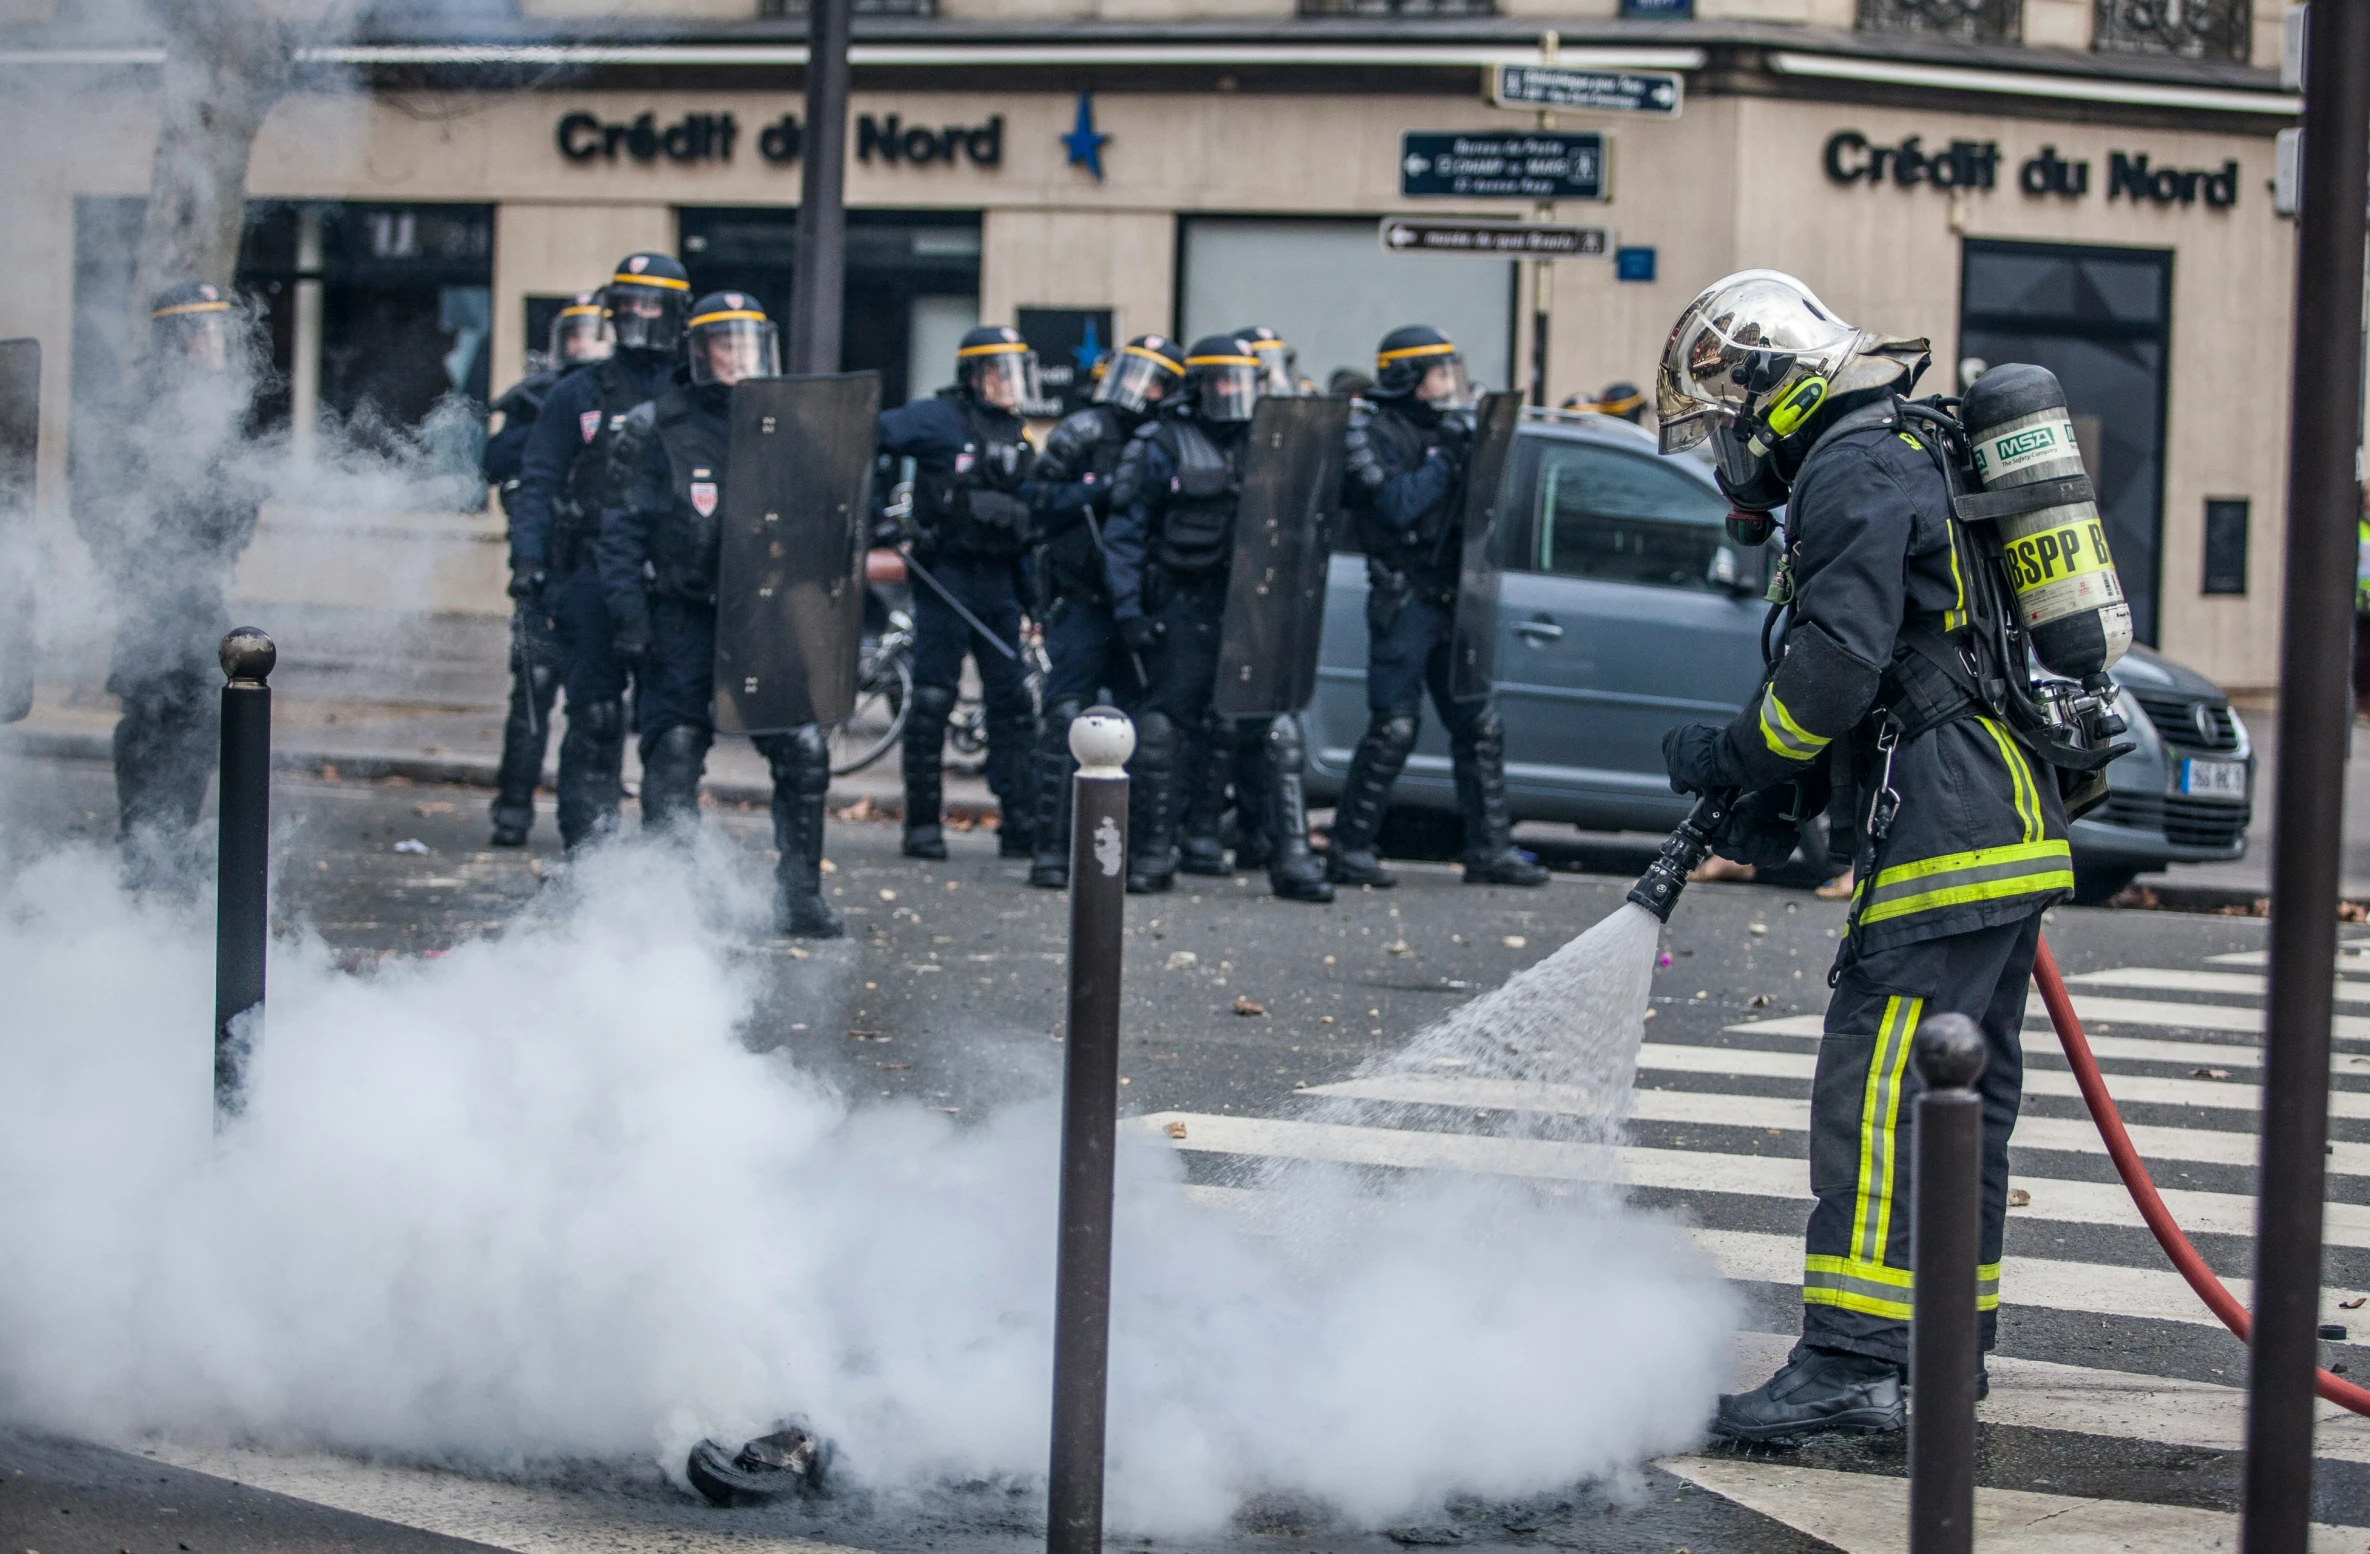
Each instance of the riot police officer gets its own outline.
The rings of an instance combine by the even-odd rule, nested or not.
[[[1097,698],[1133,711],[1144,689],[1145,661],[1122,642],[1112,610],[1103,557],[1113,481],[1124,450],[1136,430],[1184,383],[1183,348],[1159,335],[1142,335],[1127,343],[1105,366],[1092,403],[1060,422],[1048,436],[1027,488],[1041,537],[1038,584],[1046,600],[1043,641],[1048,663],[1035,765],[1034,851],[1028,880],[1032,885],[1061,889],[1068,883],[1070,787],[1075,765],[1068,744],[1069,725]]]
[[[636,722],[643,771],[641,801],[645,831],[682,834],[699,824],[698,790],[712,741],[721,498],[729,478],[731,388],[736,382],[779,375],[777,331],[756,301],[739,292],[719,292],[699,299],[686,324],[687,362],[653,401],[630,412],[613,448],[615,501],[601,516],[598,546],[599,575],[621,654],[636,665]],[[777,932],[806,937],[838,937],[845,925],[821,896],[820,877],[829,773],[827,736],[811,723],[789,734],[756,735],[752,741],[768,761],[773,783],[771,810],[778,857],[774,907]]]
[[[943,745],[966,653],[976,661],[982,685],[988,742],[987,780],[1001,807],[999,850],[1003,857],[1031,856],[1029,775],[1037,715],[1016,650],[1021,639],[1021,572],[1033,530],[1025,494],[1034,458],[1019,416],[1024,403],[1036,397],[1035,354],[1009,326],[982,326],[966,333],[957,347],[956,382],[930,397],[880,414],[877,447],[884,459],[914,459],[912,559],[917,563],[914,614],[913,692],[901,741],[905,805],[902,851],[913,858],[946,858],[942,826]]]
[[[1416,742],[1426,687],[1449,733],[1457,804],[1464,823],[1463,877],[1468,884],[1543,885],[1550,873],[1510,843],[1502,725],[1493,698],[1459,701],[1450,694],[1451,640],[1461,568],[1465,476],[1473,440],[1461,354],[1441,331],[1417,324],[1392,331],[1379,343],[1372,399],[1356,402],[1350,424],[1344,495],[1367,559],[1369,655],[1366,689],[1371,721],[1354,753],[1337,806],[1327,877],[1338,883],[1387,888],[1397,882],[1376,857],[1375,842],[1394,784]]]
[[[1666,454],[1713,439],[1721,486],[1741,508],[1762,512],[1787,503],[1788,628],[1762,692],[1731,724],[1674,728],[1663,746],[1674,790],[1743,793],[1720,850],[1741,861],[1779,862],[1794,849],[1799,796],[1845,791],[1861,868],[1818,1053],[1811,1122],[1813,1209],[1807,1226],[1802,1337],[1785,1367],[1760,1389],[1720,1399],[1715,1433],[1744,1441],[1901,1429],[1912,1292],[1909,1186],[1912,1100],[1920,1084],[1907,1058],[1920,1020],[1947,1011],[1971,1017],[1986,1034],[1980,1296],[1983,1348],[1996,1328],[2010,1133],[2020,1102],[2022,1019],[2043,910],[2073,888],[2065,818],[2055,774],[1986,705],[1969,606],[1978,557],[1958,528],[1934,430],[1900,399],[1925,366],[1926,342],[1886,339],[1845,325],[1793,276],[1750,270],[1714,283],[1683,312],[1660,367],[1656,411]],[[2019,638],[2012,672],[2026,672]]]
[[[559,657],[547,614],[534,602],[515,599],[511,649],[512,684],[491,814],[493,847],[525,846],[534,816],[534,792],[540,781],[551,712],[559,689]],[[615,342],[599,292],[576,294],[552,319],[544,364],[505,392],[491,408],[503,416],[502,429],[487,440],[480,471],[509,515],[520,485],[526,441],[552,387],[573,368],[607,359]]]
[[[621,797],[627,670],[614,651],[611,622],[592,552],[593,532],[611,501],[611,449],[629,414],[665,388],[676,360],[690,288],[686,271],[668,255],[644,252],[621,259],[602,295],[615,347],[606,359],[572,370],[551,388],[526,442],[519,487],[510,505],[511,592],[549,622],[566,697],[567,728],[560,745],[557,816],[563,842],[572,849],[615,830]]]
[[[1182,732],[1200,727],[1212,704],[1248,429],[1259,390],[1260,364],[1248,345],[1232,336],[1211,336],[1196,342],[1186,356],[1186,386],[1181,398],[1136,432],[1118,473],[1105,565],[1120,633],[1129,647],[1152,658],[1152,683],[1139,726],[1135,779],[1144,789],[1145,838],[1130,863],[1127,888],[1134,893],[1166,892],[1173,884],[1178,758]],[[1282,899],[1327,902],[1333,895],[1308,847],[1297,719],[1278,718],[1267,731],[1276,781],[1260,821],[1269,839],[1271,888]]]
[[[223,599],[240,555],[254,534],[263,490],[239,456],[253,368],[245,324],[225,290],[194,281],[166,289],[152,303],[147,351],[103,469],[78,464],[75,517],[121,610],[107,685],[122,703],[112,742],[125,878],[136,886],[190,883],[205,855],[192,835],[217,758],[219,712],[217,647],[229,624]]]

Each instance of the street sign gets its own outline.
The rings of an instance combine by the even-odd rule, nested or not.
[[[1505,258],[1601,257],[1610,250],[1610,234],[1604,228],[1563,225],[1400,218],[1388,218],[1381,223],[1380,238],[1387,252],[1413,254],[1445,254]]]
[[[1595,200],[1607,197],[1606,137],[1602,134],[1532,131],[1499,133],[1405,132],[1402,137],[1401,190],[1402,196],[1498,197],[1537,200]]]
[[[1493,68],[1490,97],[1496,106],[1631,112],[1676,117],[1683,104],[1683,77],[1674,73],[1575,68],[1558,65],[1500,64]]]

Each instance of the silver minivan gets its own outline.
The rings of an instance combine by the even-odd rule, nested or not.
[[[1659,456],[1652,435],[1624,422],[1594,415],[1532,415],[1524,421],[1509,465],[1496,549],[1503,575],[1498,612],[1497,691],[1506,728],[1508,790],[1515,819],[1567,823],[1588,831],[1668,831],[1691,802],[1670,793],[1660,753],[1664,732],[1680,722],[1730,720],[1759,686],[1769,550],[1732,546],[1723,528],[1728,505],[1698,458]],[[2140,874],[2180,861],[2224,861],[2245,855],[2254,763],[2246,729],[2222,692],[2205,678],[2136,646],[2116,668],[2135,750],[2109,767],[2110,799],[2071,828],[2080,899],[2101,901]],[[1347,550],[1332,557],[1317,691],[1306,720],[1312,800],[1333,800],[1365,723],[1365,562]],[[1446,738],[1429,708],[1421,739],[1394,793],[1391,837],[1453,836],[1454,797]]]

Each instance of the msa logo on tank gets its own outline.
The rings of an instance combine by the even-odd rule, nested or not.
[[[718,502],[718,486],[711,477],[711,471],[706,468],[694,468],[689,486],[689,498],[696,511],[704,518],[713,514]]]

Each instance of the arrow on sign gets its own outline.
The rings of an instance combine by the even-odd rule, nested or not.
[[[1403,170],[1409,177],[1420,177],[1430,168],[1430,159],[1410,153],[1403,160]]]

